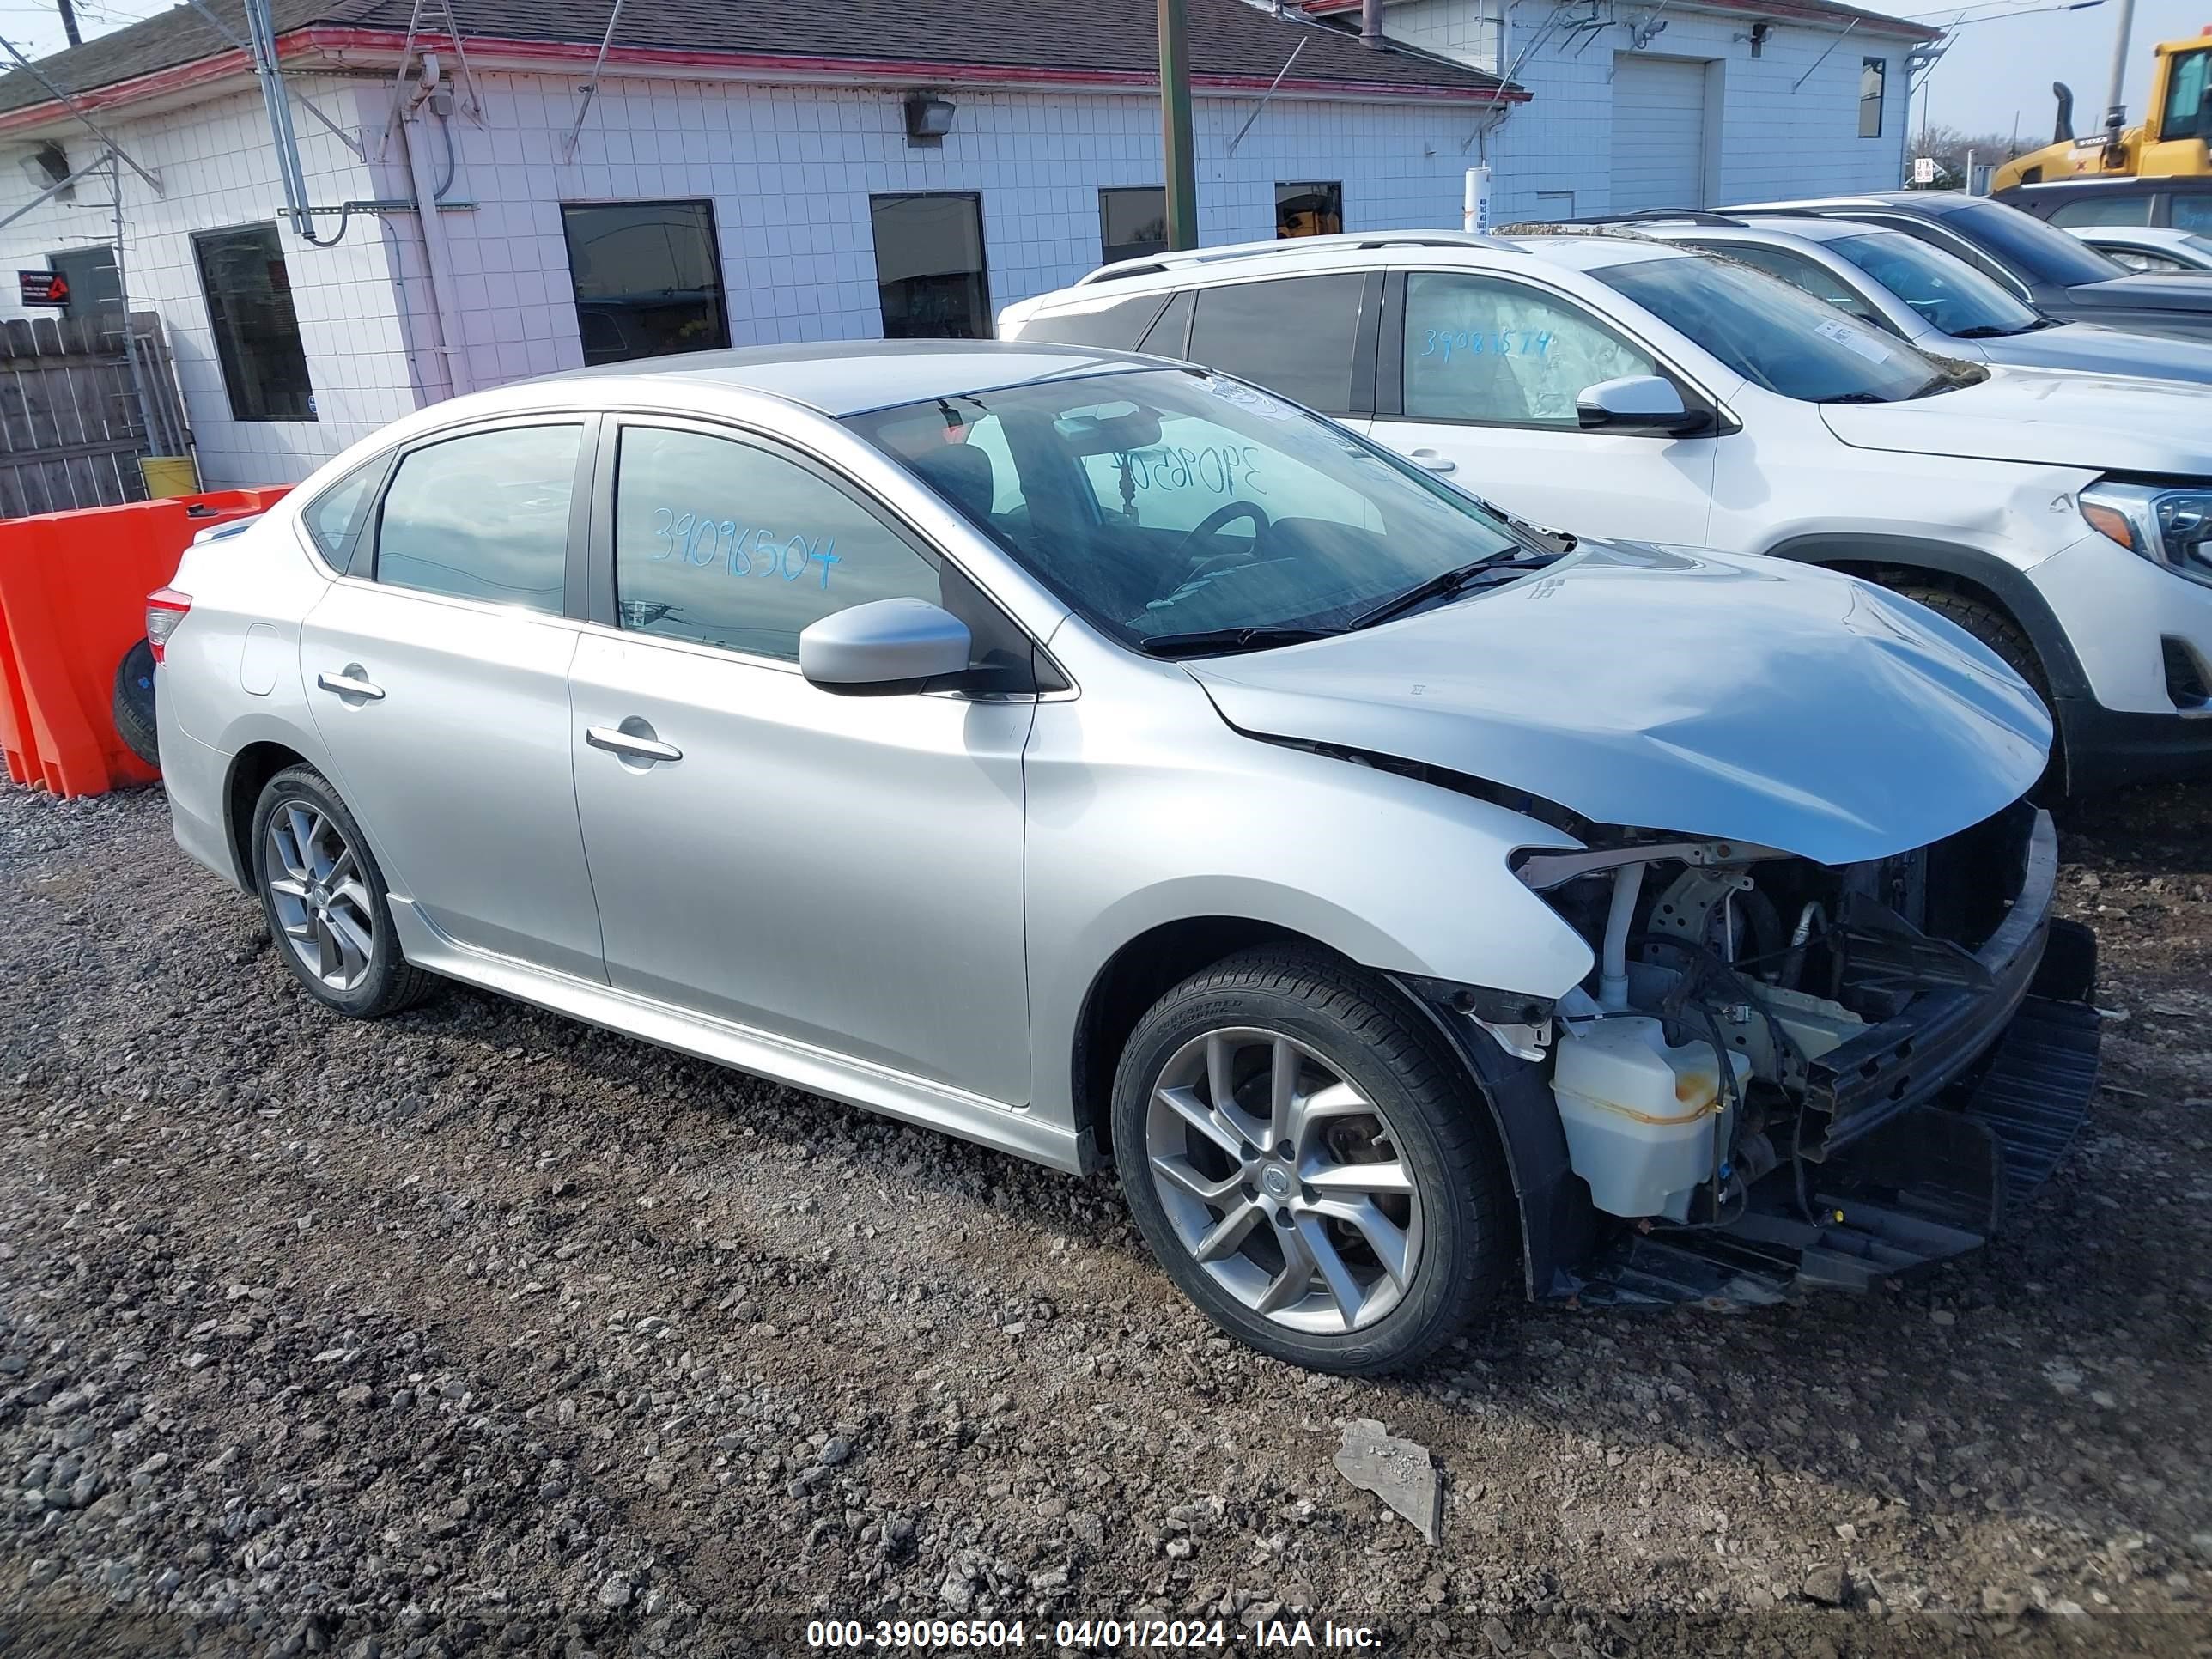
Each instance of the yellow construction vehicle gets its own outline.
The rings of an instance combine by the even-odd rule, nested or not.
[[[2022,185],[2113,176],[2211,176],[2212,98],[2208,98],[2208,76],[2212,74],[2212,27],[2198,38],[2157,44],[2146,121],[2124,131],[2116,64],[2112,103],[2104,132],[2081,139],[2072,135],[2070,91],[2062,83],[2053,87],[2060,106],[2053,143],[2014,159],[1996,170],[1990,183],[1992,193]]]

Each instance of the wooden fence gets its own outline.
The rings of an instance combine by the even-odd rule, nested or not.
[[[0,518],[144,500],[148,493],[137,461],[142,455],[188,455],[190,438],[172,357],[155,313],[131,314],[129,350],[117,317],[48,317],[0,322]]]

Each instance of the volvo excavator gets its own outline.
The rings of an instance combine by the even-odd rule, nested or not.
[[[2201,37],[2157,44],[2146,120],[2138,126],[2124,127],[2117,63],[2111,106],[2103,132],[2077,139],[2072,131],[2072,94],[2063,82],[2053,86],[2059,106],[2053,143],[2008,161],[1993,173],[1990,186],[1992,195],[2019,185],[2086,179],[2132,176],[2212,176],[2212,155],[2208,155],[2208,142],[2212,140],[2212,99],[2208,99],[2208,72],[2212,70],[2212,26]]]

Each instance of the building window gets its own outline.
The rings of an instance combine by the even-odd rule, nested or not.
[[[730,343],[714,217],[710,204],[698,201],[563,205],[562,210],[585,362],[592,365],[726,347]]]
[[[1882,132],[1884,94],[1887,66],[1885,58],[1868,58],[1863,60],[1860,89],[1858,134],[1862,137],[1880,137]]]
[[[46,261],[51,270],[65,280],[70,297],[62,314],[73,318],[91,318],[104,324],[122,315],[121,288],[112,247],[105,245],[48,254]]]
[[[1098,192],[1103,263],[1154,256],[1166,251],[1168,242],[1164,187],[1102,188]]]
[[[873,196],[870,202],[884,338],[984,338],[991,337],[992,324],[979,196],[964,192]]]
[[[1277,230],[1278,239],[1336,234],[1342,230],[1342,187],[1340,182],[1298,181],[1276,184]]]
[[[241,422],[314,421],[316,415],[313,390],[277,232],[273,223],[206,233],[193,237],[194,249],[233,418]]]

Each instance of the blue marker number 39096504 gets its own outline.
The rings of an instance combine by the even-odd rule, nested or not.
[[[793,582],[817,568],[821,589],[830,587],[832,568],[841,561],[834,552],[834,538],[823,532],[786,534],[768,526],[742,526],[732,520],[662,507],[653,514],[654,562],[678,558],[687,565],[704,569],[720,562],[732,576],[778,577]]]

